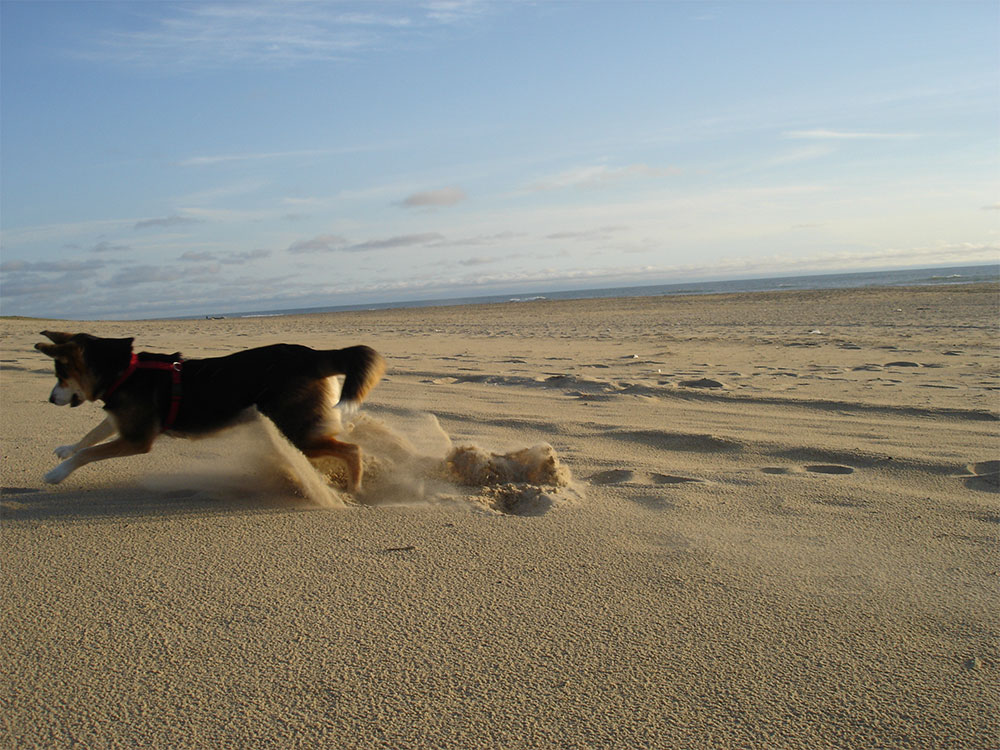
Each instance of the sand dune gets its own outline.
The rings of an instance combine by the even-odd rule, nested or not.
[[[59,324],[104,335],[135,335],[138,348],[205,356],[281,340],[323,347],[367,342],[387,356],[390,371],[347,433],[366,453],[366,487],[358,496],[346,493],[338,464],[309,465],[263,420],[203,442],[161,439],[151,454],[84,467],[56,488],[41,484],[56,447],[78,437],[99,419],[99,408],[59,409],[44,402],[52,383],[48,361],[31,349],[46,321],[2,320],[2,619],[0,623],[0,747],[386,747],[987,748],[1000,746],[1000,555],[1000,342],[998,289],[979,286],[549,302],[254,319]]]

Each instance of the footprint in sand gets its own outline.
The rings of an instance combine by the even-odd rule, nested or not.
[[[796,475],[806,472],[831,475],[846,475],[854,473],[855,469],[849,466],[834,464],[814,464],[801,467],[766,467],[759,469],[763,473],[773,475]]]
[[[673,485],[693,483],[698,483],[703,484],[707,482],[704,479],[673,475],[655,473],[651,475],[652,481],[660,485]]]
[[[633,471],[625,469],[615,469],[601,472],[595,474],[590,477],[590,482],[594,484],[605,485],[621,484],[632,480],[635,475]]]
[[[849,466],[833,464],[817,464],[813,465],[808,465],[804,467],[806,471],[813,473],[827,474],[832,475],[846,475],[854,473],[855,469]]]
[[[969,475],[966,482],[966,486],[970,488],[988,492],[1000,492],[1000,461],[996,460],[991,460],[968,465],[967,468]]]

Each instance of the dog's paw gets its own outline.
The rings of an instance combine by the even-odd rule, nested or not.
[[[43,482],[50,484],[57,484],[61,482],[71,473],[72,469],[66,464],[61,464],[56,467],[45,474],[43,478]]]
[[[66,445],[57,447],[54,452],[61,459],[65,459],[69,458],[77,452],[76,445],[72,444],[73,445]]]

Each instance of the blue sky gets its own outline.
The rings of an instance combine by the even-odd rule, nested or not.
[[[1,152],[2,314],[88,318],[137,318],[845,270],[994,262],[1000,257],[998,5],[991,2],[657,2],[430,0],[423,2],[21,2],[2,0]]]

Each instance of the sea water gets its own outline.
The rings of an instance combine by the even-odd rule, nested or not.
[[[944,267],[760,278],[727,279],[667,284],[504,294],[470,297],[399,301],[233,313],[226,313],[224,317],[258,317],[347,311],[505,303],[546,300],[614,298],[673,295],[698,295],[722,293],[744,293],[789,290],[808,290],[965,284],[1000,281],[1000,264]]]

